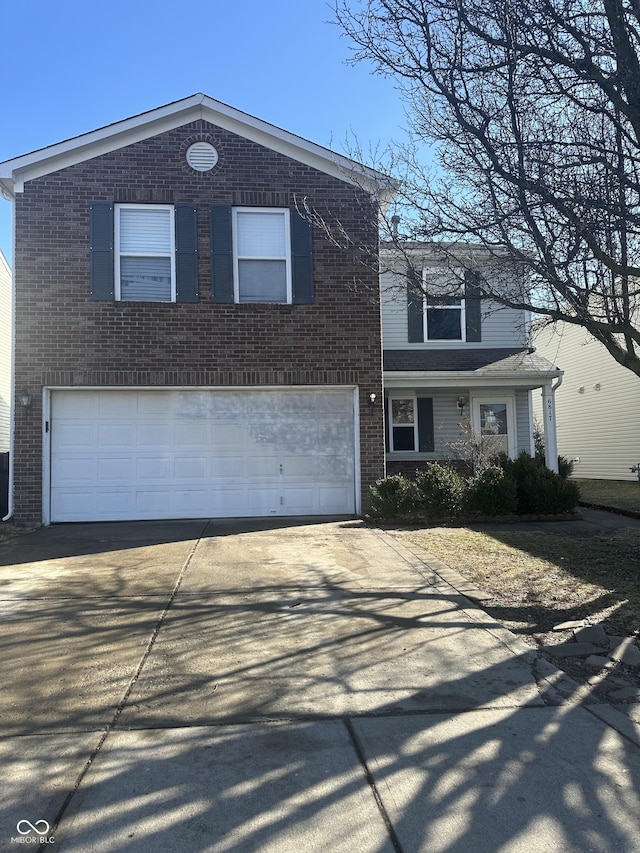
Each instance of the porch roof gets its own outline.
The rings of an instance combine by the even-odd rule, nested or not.
[[[562,377],[564,372],[530,348],[518,349],[490,348],[449,349],[388,350],[384,352],[384,372],[386,385],[396,387],[417,383],[437,387],[492,385],[535,388],[540,387]]]

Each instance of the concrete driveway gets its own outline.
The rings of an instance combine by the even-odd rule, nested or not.
[[[54,526],[0,545],[1,765],[0,850],[29,848],[69,851],[266,851],[270,853],[399,853],[510,851],[640,851],[640,740],[633,722],[608,706],[598,704],[463,597],[464,585],[428,554],[409,548],[401,535],[370,529],[357,520],[299,521],[176,522]]]

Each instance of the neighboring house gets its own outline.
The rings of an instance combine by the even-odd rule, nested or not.
[[[601,344],[580,327],[565,323],[557,323],[537,331],[535,341],[541,354],[562,364],[564,372],[563,382],[557,393],[557,428],[559,453],[574,462],[573,477],[588,479],[636,480],[638,475],[629,469],[640,464],[640,377],[618,364]]]
[[[448,273],[440,256],[423,244],[406,245],[403,258],[390,249],[383,251],[384,270],[381,277],[384,354],[384,382],[386,401],[387,473],[410,473],[432,460],[463,459],[468,451],[468,437],[476,438],[488,450],[503,451],[514,457],[522,451],[534,454],[533,437],[532,392],[539,388],[544,395],[546,417],[543,422],[547,444],[547,465],[556,471],[554,389],[563,372],[530,347],[528,318],[525,312],[499,306],[481,298],[481,290],[470,284],[456,288],[455,280],[465,280],[462,270],[453,279],[454,289],[444,298],[417,297],[407,270],[411,268],[420,277],[423,291],[449,289]],[[487,259],[479,247],[464,246],[466,265],[471,265],[481,278]]]
[[[4,255],[0,251],[0,454],[8,453],[10,445],[10,409],[11,385],[11,271]]]
[[[356,245],[377,247],[376,195],[380,175],[301,138],[202,95],[197,95],[0,164],[0,185],[15,201],[15,388],[19,392],[15,404],[12,507],[16,522],[27,523],[103,520],[358,513],[365,505],[369,487],[385,471],[380,318],[376,264],[365,265],[298,213],[303,204],[328,221],[338,217]]]

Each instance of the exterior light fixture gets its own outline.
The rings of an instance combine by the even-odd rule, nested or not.
[[[373,408],[376,405],[377,397],[376,393],[372,393],[369,394],[368,403],[369,407]]]
[[[461,415],[464,411],[464,409],[467,404],[468,400],[465,396],[459,396],[457,399],[457,406],[460,411]]]
[[[24,388],[18,392],[18,398],[21,405],[26,409],[30,408],[32,401],[32,395],[28,389]]]

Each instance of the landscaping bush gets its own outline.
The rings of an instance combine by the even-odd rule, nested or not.
[[[515,482],[511,477],[507,476],[503,468],[494,465],[486,468],[470,481],[469,488],[469,497],[472,508],[485,515],[494,516],[515,514],[517,507],[517,487]]]
[[[427,466],[425,470],[417,472],[415,483],[417,493],[419,510],[425,512],[427,516],[452,519],[460,514],[466,503],[467,491],[465,480],[453,469],[433,462]]]
[[[506,475],[515,481],[517,489],[517,513],[521,515],[530,514],[560,514],[574,510],[579,500],[579,489],[575,483],[553,472],[523,451],[515,461],[501,456],[500,464]]]
[[[414,483],[399,473],[379,480],[370,488],[370,503],[372,511],[377,515],[386,518],[402,517],[411,514],[415,508],[416,502],[416,488]]]
[[[546,465],[545,443],[543,431],[537,423],[534,428],[534,435],[535,457],[542,465]],[[574,467],[573,461],[564,456],[558,455],[558,472],[560,476],[566,479],[573,473]]]

